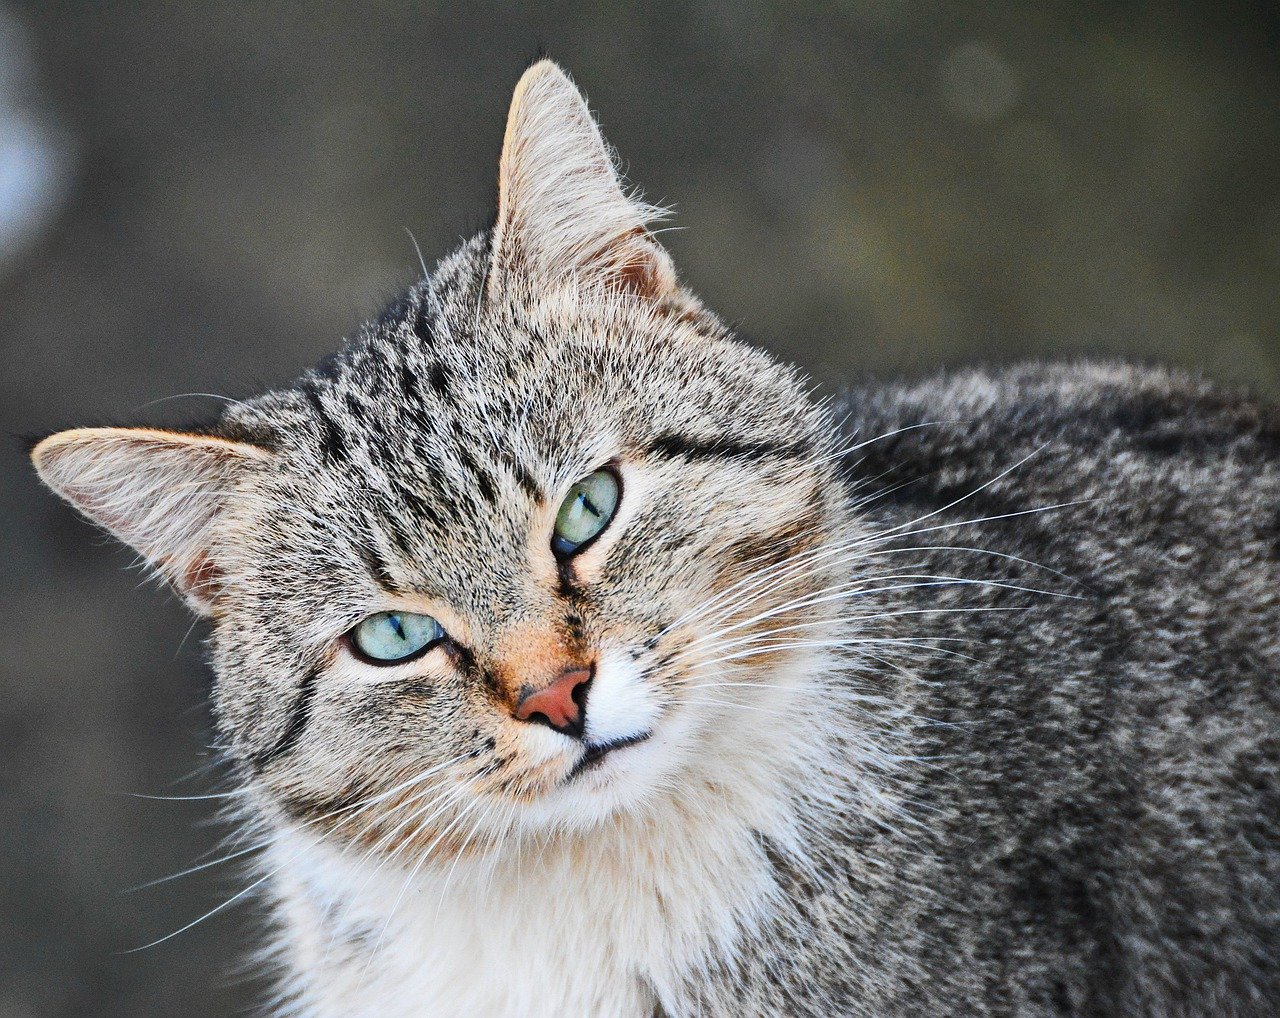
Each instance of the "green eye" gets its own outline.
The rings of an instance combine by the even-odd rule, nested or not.
[[[403,612],[382,612],[367,617],[350,632],[350,641],[359,656],[374,664],[391,664],[403,662],[420,654],[444,637],[444,631],[435,619],[425,615]]]
[[[608,525],[619,503],[621,491],[619,480],[614,472],[606,469],[597,471],[576,482],[569,491],[557,514],[551,546],[557,556],[566,557],[575,553],[597,537]]]

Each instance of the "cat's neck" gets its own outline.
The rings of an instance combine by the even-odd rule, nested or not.
[[[312,995],[327,1002],[324,1014],[430,1013],[434,1014],[537,1013],[537,1000],[555,1001],[560,1014],[644,1014],[667,980],[674,985],[697,959],[724,955],[757,903],[767,900],[771,881],[761,844],[772,833],[709,806],[706,795],[686,796],[683,807],[607,824],[590,835],[578,834],[543,842],[513,838],[512,843],[415,865],[382,867],[296,832],[282,836],[276,856],[291,859],[278,886],[294,970],[307,973]]]

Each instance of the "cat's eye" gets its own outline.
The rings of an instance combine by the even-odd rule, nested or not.
[[[420,655],[444,638],[444,630],[435,619],[427,615],[405,612],[380,612],[364,619],[350,631],[349,640],[358,656],[373,664],[386,665],[404,662]]]
[[[614,514],[620,499],[621,487],[617,476],[611,469],[600,469],[581,479],[571,487],[557,513],[551,545],[554,553],[563,559],[581,550],[604,531]]]

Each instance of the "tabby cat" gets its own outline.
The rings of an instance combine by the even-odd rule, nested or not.
[[[494,227],[464,244],[341,351],[288,387],[233,406],[208,430],[86,429],[53,434],[33,451],[41,478],[88,517],[138,550],[211,624],[215,717],[259,855],[242,895],[266,895],[275,917],[280,1013],[322,1016],[492,1015],[1213,1016],[1280,1014],[1280,415],[1270,407],[1171,372],[1106,365],[1037,366],[851,389],[840,407],[816,398],[797,371],[742,343],[680,281],[650,228],[658,212],[627,192],[583,98],[556,64],[540,61],[519,82],[508,118]]]

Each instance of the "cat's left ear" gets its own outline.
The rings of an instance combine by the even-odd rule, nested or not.
[[[647,227],[662,212],[627,195],[607,145],[583,98],[565,72],[551,60],[540,60],[525,73],[516,87],[509,113],[500,166],[498,216],[494,234],[490,281],[491,293],[513,274],[544,281],[576,280],[661,301],[675,297],[679,290],[672,262]]]
[[[175,587],[193,609],[204,614],[212,612],[220,586],[222,549],[218,547],[215,523],[224,505],[244,489],[251,474],[267,465],[272,454],[260,447],[215,437],[139,428],[84,428],[58,433],[36,444],[31,457],[41,480],[89,519],[135,549]]]

